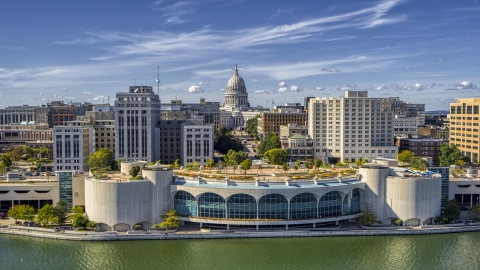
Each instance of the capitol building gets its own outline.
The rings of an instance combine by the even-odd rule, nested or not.
[[[237,66],[236,64],[233,76],[228,81],[224,96],[224,103],[222,107],[220,107],[220,112],[221,124],[226,128],[232,130],[241,128],[245,126],[246,121],[256,116],[260,111],[255,110],[251,107],[249,102],[247,89],[243,78],[239,75]]]

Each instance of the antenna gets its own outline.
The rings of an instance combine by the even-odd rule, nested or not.
[[[159,66],[157,66],[157,76],[156,80],[157,86],[157,92],[159,96],[159,86],[160,82],[159,75]]]
[[[107,96],[108,98],[108,104],[110,104],[109,101],[109,95]]]

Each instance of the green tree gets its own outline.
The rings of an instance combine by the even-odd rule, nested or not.
[[[196,171],[199,167],[199,163],[196,161],[194,161],[193,166],[193,167]]]
[[[72,222],[72,226],[75,228],[83,228],[87,227],[88,222],[89,222],[88,218],[83,215],[75,215],[71,218]]]
[[[321,168],[323,165],[323,161],[319,159],[315,159],[315,164],[316,168]]]
[[[35,211],[33,207],[28,205],[15,205],[8,211],[8,215],[16,220],[18,219],[22,219],[25,221],[33,221],[33,220],[35,216]]]
[[[246,130],[248,135],[254,138],[257,138],[258,136],[258,119],[260,116],[261,115],[256,115],[255,117],[248,120],[247,119],[246,126]]]
[[[214,160],[210,158],[211,159],[207,159],[207,163],[206,165],[210,170],[215,166],[215,162]]]
[[[294,164],[293,168],[295,171],[296,172],[299,168],[299,166],[295,165]]]
[[[35,151],[38,153],[39,153],[41,158],[45,158],[50,157],[51,150],[50,149],[50,148],[43,146],[39,148]]]
[[[281,148],[281,142],[279,137],[274,133],[270,132],[266,135],[265,139],[261,140],[257,147],[257,151],[259,155],[262,155],[268,151],[272,149]]]
[[[289,166],[288,163],[284,163],[282,166],[282,170],[283,169],[285,173],[289,170]]]
[[[111,166],[111,165],[114,160],[114,154],[110,149],[106,148],[100,148],[100,149],[96,151],[89,156],[88,165],[90,168],[95,169],[105,169]]]
[[[86,227],[91,229],[95,229],[97,225],[97,223],[93,221],[88,221]]]
[[[368,204],[365,204],[364,207],[365,208],[361,210],[361,214],[359,218],[360,223],[363,225],[371,225],[377,222],[377,216],[373,210],[372,206]]]
[[[62,225],[66,222],[67,218],[68,208],[68,206],[66,202],[62,200],[59,200],[57,204],[54,207],[55,213],[59,224]]]
[[[459,166],[461,168],[466,165],[466,162],[464,160],[460,159],[461,160],[457,160],[455,164]]]
[[[15,163],[21,160],[22,156],[24,155],[23,148],[24,147],[18,146],[14,148],[10,151],[10,156],[13,162],[15,162]]]
[[[395,221],[395,223],[398,227],[399,226],[401,225],[403,221],[399,218],[398,217]]]
[[[408,166],[411,162],[411,161],[414,156],[414,154],[410,153],[412,152],[408,150],[404,150],[398,154],[397,153],[397,157],[398,161],[403,163],[403,164]]]
[[[36,150],[36,149],[29,146],[23,146],[23,151],[25,154],[27,158],[35,158],[35,155],[37,151]]]
[[[235,167],[239,165],[243,161],[246,159],[247,159],[245,152],[241,151],[239,151],[229,150],[227,154],[227,155],[224,156],[225,164],[226,162],[227,166],[232,166],[234,171],[235,171]]]
[[[415,156],[411,159],[410,163],[410,167],[411,165],[414,169],[423,170],[423,171],[427,170],[429,165],[427,161],[421,157]]]
[[[188,170],[192,170],[193,168],[193,164],[191,163],[187,163],[186,167],[184,167]]]
[[[442,222],[440,223],[445,223],[453,221],[459,218],[460,216],[460,210],[458,205],[458,201],[456,199],[448,200],[447,198],[443,198],[442,200],[442,204],[443,214],[437,218]]]
[[[252,166],[252,161],[249,159],[245,159],[245,160],[241,162],[240,166],[243,171],[244,169],[244,174],[246,174],[247,170],[249,170]]]
[[[53,206],[50,204],[46,204],[40,209],[38,211],[35,221],[37,223],[44,226],[50,226],[57,223],[58,219]]]
[[[462,155],[461,151],[453,144],[442,144],[440,147],[440,152],[439,158],[440,162],[440,166],[447,167],[454,164],[459,160],[469,161],[467,160],[469,159]]]
[[[10,168],[13,164],[10,154],[6,153],[8,154],[3,154],[0,158],[0,163],[2,163],[5,167],[6,168]]]
[[[225,162],[221,160],[216,164],[217,167],[220,171],[221,172],[224,167],[225,169]]]
[[[130,174],[132,177],[136,177],[137,176],[141,169],[140,170],[140,166],[136,165],[138,166],[133,166],[131,170],[130,169]]]
[[[467,215],[469,219],[476,220],[476,221],[480,220],[480,204],[476,204],[472,206],[472,208],[467,211]]]
[[[295,164],[297,167],[298,168],[302,167],[301,166],[301,161],[300,160],[296,160]]]
[[[169,230],[170,228],[174,229],[178,228],[180,224],[178,218],[178,216],[175,209],[171,209],[165,214],[161,216],[161,217],[165,219],[164,221],[159,224],[160,228],[166,228],[166,230]]]
[[[174,161],[173,166],[175,169],[176,169],[180,167],[180,163],[178,158]]]
[[[357,158],[355,162],[355,163],[357,167],[358,168],[362,166],[363,164],[363,160],[361,158]]]
[[[214,150],[218,151],[219,153],[224,154],[228,153],[229,150],[239,151],[243,150],[243,145],[238,138],[234,138],[232,134],[222,125],[218,128],[214,128]]]
[[[277,148],[276,149],[272,149],[265,152],[264,157],[267,162],[271,164],[280,165],[281,165],[287,162],[287,153],[285,149]]]
[[[311,159],[307,159],[307,161],[305,163],[305,169],[306,167],[308,171],[313,168],[313,161]]]

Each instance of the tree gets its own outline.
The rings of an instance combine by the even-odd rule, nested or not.
[[[221,160],[217,163],[216,167],[217,165],[217,167],[220,171],[220,173],[225,166],[225,162]]]
[[[180,163],[178,158],[174,161],[173,166],[175,169],[180,167]]]
[[[319,159],[315,159],[315,164],[316,168],[321,168],[323,165],[323,161]]]
[[[369,204],[365,204],[364,207],[365,208],[361,210],[361,214],[359,218],[360,223],[363,225],[371,225],[377,222],[377,216],[373,210],[372,206]]]
[[[58,221],[54,208],[51,204],[46,204],[40,209],[38,211],[37,215],[35,219],[35,222],[44,226],[50,226],[57,223]]]
[[[308,170],[308,171],[313,168],[313,161],[311,159],[307,159],[307,161],[305,163],[305,168],[309,169]]]
[[[283,169],[285,173],[289,170],[289,166],[288,163],[284,163],[282,166],[282,170]]]
[[[464,160],[460,159],[461,160],[457,160],[455,164],[459,166],[461,168],[466,165],[466,162]]]
[[[243,171],[244,169],[244,174],[246,174],[246,171],[250,169],[252,166],[252,161],[249,159],[245,159],[245,160],[241,162],[240,166]]]
[[[91,229],[95,229],[97,225],[97,223],[93,221],[88,221],[86,227]]]
[[[1,162],[0,163],[0,175],[4,175],[6,173],[6,169],[4,164]]]
[[[266,152],[272,149],[281,148],[281,144],[280,139],[275,133],[270,132],[266,135],[265,139],[261,140],[258,146],[257,145],[257,150],[259,155],[263,155]]]
[[[248,135],[254,138],[257,138],[258,136],[258,119],[260,116],[261,115],[256,115],[255,117],[248,120],[247,119],[246,126],[246,130]]]
[[[207,167],[211,170],[215,165],[215,161],[213,159],[209,158],[208,160],[207,158]]]
[[[72,219],[72,226],[75,228],[86,228],[89,221],[87,217],[85,215],[83,207],[79,206],[75,206],[72,210],[72,215],[68,217],[71,221]]]
[[[296,172],[299,168],[299,166],[295,165],[294,164],[293,168],[295,171]]]
[[[199,167],[199,165],[198,161],[194,161],[193,166],[193,167],[196,171]]]
[[[214,129],[214,149],[219,152],[219,153],[224,154],[228,153],[229,150],[239,151],[243,150],[243,145],[238,138],[234,138],[232,134],[222,125],[220,125],[220,127]]]
[[[131,173],[129,174],[133,177],[136,177],[140,171],[140,166],[136,165],[138,166],[133,166],[129,173]]]
[[[57,204],[54,206],[54,210],[57,218],[60,225],[63,225],[67,219],[68,207],[68,206],[65,201],[61,200],[59,200]]]
[[[6,168],[10,168],[13,164],[10,154],[6,153],[8,154],[3,154],[0,159],[0,163],[2,163],[5,167]]]
[[[37,151],[36,150],[36,149],[29,146],[23,146],[23,151],[27,158],[35,158],[35,155]]]
[[[410,164],[414,169],[422,170],[423,171],[427,170],[429,165],[428,162],[424,159],[420,157],[416,156],[415,156],[411,159]]]
[[[474,204],[471,209],[467,211],[467,215],[469,219],[476,220],[476,221],[480,220],[480,204]]]
[[[43,146],[39,148],[35,151],[39,153],[41,158],[45,158],[50,156],[51,151],[50,148]]]
[[[460,216],[460,211],[457,200],[456,199],[448,200],[448,198],[443,198],[442,200],[442,204],[443,214],[437,218],[442,222],[440,223],[445,223],[453,221],[459,218]]]
[[[225,164],[226,162],[227,166],[232,166],[234,171],[235,171],[235,167],[239,165],[243,161],[246,159],[247,159],[245,152],[241,151],[239,151],[229,150],[227,154],[227,155],[224,156]]]
[[[285,149],[277,148],[273,149],[272,149],[265,152],[264,157],[268,163],[274,164],[277,165],[281,165],[287,162],[287,153]]]
[[[459,160],[469,161],[454,144],[442,144],[440,147],[440,152],[439,158],[440,162],[440,166],[447,167],[451,165],[456,163]]]
[[[412,152],[408,150],[404,150],[398,154],[397,153],[397,157],[398,161],[403,163],[404,164],[410,164],[412,159],[414,156],[414,154],[410,153]]]
[[[178,216],[175,209],[171,209],[165,214],[161,216],[161,217],[165,219],[165,220],[159,224],[160,229],[161,228],[166,228],[166,230],[169,230],[171,228],[175,229],[179,227],[180,223],[179,224]]]
[[[399,218],[398,217],[395,221],[395,223],[398,227],[399,226],[401,225],[403,221]]]
[[[35,211],[33,207],[28,205],[16,205],[9,209],[8,214],[8,215],[16,220],[18,219],[22,219],[25,221],[31,221],[34,219]]]
[[[363,162],[361,158],[357,158],[355,162],[355,163],[357,167],[358,168],[363,165]]]
[[[296,170],[301,167],[301,161],[300,160],[296,160],[295,165],[296,167],[297,165],[297,169]]]
[[[24,147],[18,146],[16,147],[10,151],[10,154],[12,161],[16,162],[20,161],[23,155],[24,155],[23,148]]]
[[[114,160],[114,154],[110,149],[106,148],[101,148],[90,155],[88,162],[88,166],[93,169],[105,169],[111,166],[111,165]]]

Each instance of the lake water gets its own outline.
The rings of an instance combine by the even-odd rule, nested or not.
[[[64,241],[5,235],[0,235],[0,269],[172,269],[480,269],[480,232],[454,234],[409,236],[365,237],[331,237],[299,238],[196,240],[172,240],[83,242],[79,241]]]

